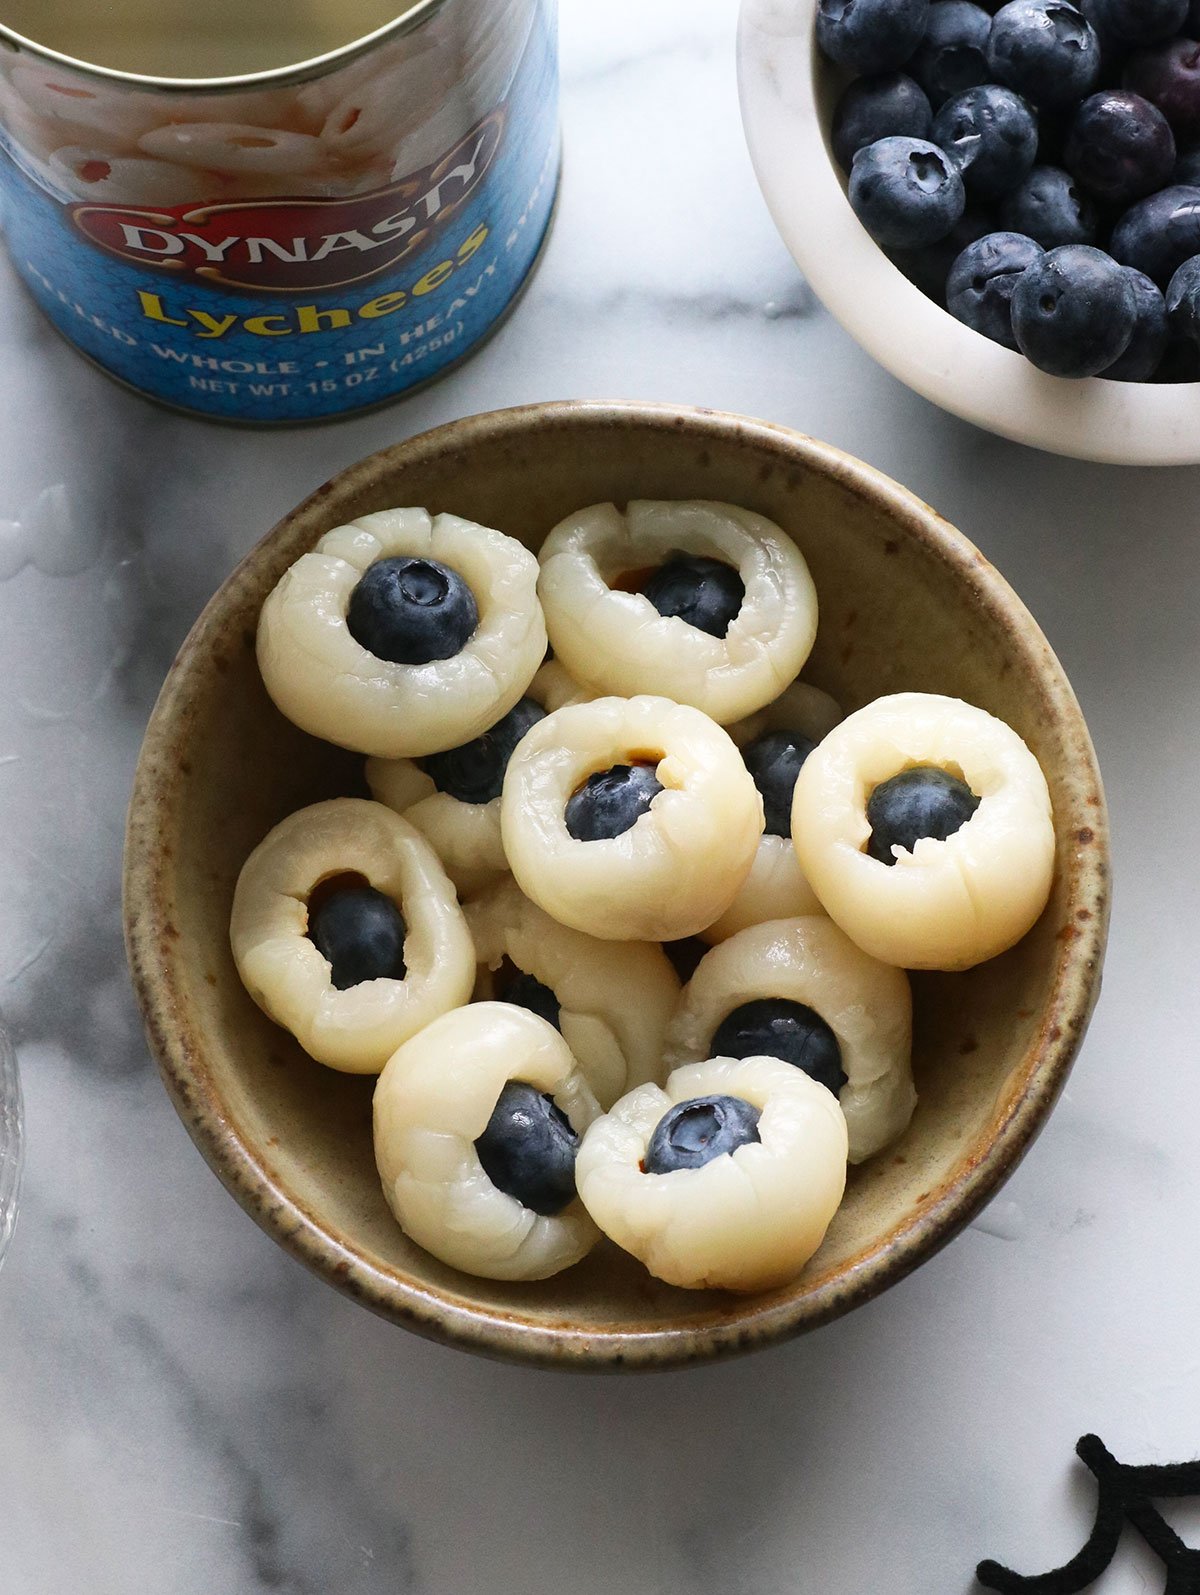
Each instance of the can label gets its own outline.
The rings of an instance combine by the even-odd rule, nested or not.
[[[370,190],[331,197],[239,197],[161,204],[108,202],[117,159],[79,152],[69,184],[4,129],[8,159],[0,161],[5,230],[15,265],[45,312],[70,341],[135,389],[184,409],[228,420],[286,422],[337,416],[395,397],[441,372],[483,338],[510,304],[535,260],[551,215],[558,174],[557,65],[552,17],[540,5],[504,98],[429,161]],[[204,176],[189,168],[186,187],[193,192]],[[95,187],[99,201],[79,197]]]

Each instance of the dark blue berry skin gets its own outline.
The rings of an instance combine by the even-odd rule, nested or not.
[[[555,993],[532,975],[519,969],[506,958],[492,980],[495,1000],[525,1008],[560,1030],[561,1005]]]
[[[1026,179],[1000,202],[999,219],[1003,229],[1024,234],[1048,250],[1066,244],[1091,244],[1098,235],[1098,220],[1095,204],[1079,188],[1069,173],[1056,167],[1035,166]]]
[[[1102,90],[1082,102],[1075,115],[1064,148],[1064,164],[1085,190],[1102,203],[1124,207],[1162,188],[1170,178],[1176,157],[1174,137],[1163,114],[1146,99],[1127,90]]]
[[[763,799],[765,818],[765,834],[786,837],[791,837],[791,813],[794,788],[801,768],[816,744],[801,733],[773,730],[757,738],[743,749],[743,760]]]
[[[658,568],[649,578],[641,590],[662,616],[681,618],[695,628],[715,637],[723,638],[740,609],[745,593],[744,583],[734,567],[717,560],[684,554],[678,554]]]
[[[376,657],[392,662],[414,665],[447,658],[459,653],[478,625],[478,608],[470,588],[459,574],[438,561],[405,557],[391,557],[376,561],[368,568],[352,592],[347,613],[348,629],[357,642]]]
[[[1053,249],[1021,275],[1012,299],[1012,325],[1020,351],[1042,370],[1063,377],[1093,377],[1112,365],[1128,347],[1136,319],[1136,297],[1128,275],[1104,251],[1075,245]]]
[[[1158,384],[1188,383],[1200,381],[1200,347],[1188,342],[1177,341],[1169,343],[1165,354],[1152,380]]]
[[[900,270],[926,295],[944,306],[947,279],[954,262],[967,245],[998,229],[996,219],[990,210],[969,205],[945,239],[919,250],[890,252],[890,257]]]
[[[575,1196],[575,1163],[579,1140],[568,1119],[551,1098],[525,1082],[509,1081],[503,1088],[485,1130],[474,1144],[481,1165],[494,1186],[532,1211],[548,1217],[561,1212]]]
[[[872,828],[867,850],[871,857],[890,867],[897,862],[891,848],[896,845],[910,853],[918,840],[930,837],[942,841],[957,832],[973,815],[981,801],[962,780],[939,768],[918,766],[904,771],[876,786],[869,797],[866,807],[866,817]]]
[[[886,249],[919,249],[946,237],[965,210],[965,192],[961,176],[945,153],[927,141],[906,137],[888,137],[860,150],[854,158],[849,179],[849,199],[860,221],[874,240]]]
[[[761,1141],[757,1129],[761,1111],[743,1099],[724,1095],[711,1095],[676,1104],[663,1115],[651,1136],[642,1163],[643,1172],[650,1174],[667,1174],[678,1170],[700,1168],[722,1155],[731,1154],[744,1145]]]
[[[1138,52],[1128,60],[1123,75],[1123,85],[1148,99],[1160,109],[1171,126],[1177,140],[1182,144],[1200,138],[1200,44],[1190,37],[1172,40]]]
[[[935,0],[931,6],[923,37],[906,69],[926,93],[935,110],[954,94],[989,81],[990,73],[986,56],[986,48],[993,21],[988,13],[968,0]]]
[[[1011,323],[1011,300],[1017,282],[1024,271],[1044,254],[1042,247],[1029,238],[1017,233],[999,232],[980,240],[963,251],[951,270],[947,284],[946,301],[949,312],[965,324],[993,341],[1015,350],[1017,346]]]
[[[887,136],[928,137],[932,121],[932,107],[923,89],[910,77],[901,73],[891,73],[853,80],[843,92],[834,111],[831,130],[831,141],[835,157],[841,167],[848,172],[858,150]]]
[[[988,63],[994,79],[1016,90],[1038,106],[1058,106],[1078,102],[1092,91],[1098,81],[1101,65],[1101,51],[1098,37],[1081,12],[1064,0],[1011,0],[994,17],[987,47]]]
[[[945,151],[958,168],[970,198],[995,198],[1016,188],[1032,171],[1038,150],[1038,120],[1031,106],[1014,91],[992,84],[971,88],[945,101],[933,122],[932,141]]]
[[[1171,39],[1184,28],[1188,14],[1189,0],[1089,0],[1089,18],[1103,39],[1110,39],[1127,47],[1149,45]]]
[[[405,979],[406,967],[404,956],[406,925],[394,901],[374,888],[365,886],[330,892],[309,913],[308,936],[331,966],[331,984],[341,991],[373,979]]]
[[[1179,341],[1200,347],[1200,254],[1182,264],[1172,276],[1165,297],[1165,301],[1170,331]]]
[[[650,765],[619,765],[591,775],[567,802],[565,813],[566,829],[575,840],[584,842],[614,838],[631,829],[649,808],[654,798],[663,790]]]
[[[832,1030],[814,1010],[795,1001],[771,998],[754,1000],[735,1009],[723,1020],[713,1036],[710,1049],[714,1057],[744,1058],[758,1056],[777,1057],[797,1067],[836,1095],[846,1083],[839,1044]]]
[[[500,796],[508,763],[517,745],[531,727],[545,716],[546,710],[528,698],[522,698],[505,716],[476,739],[459,747],[425,757],[417,761],[434,782],[438,790],[466,803],[485,804]]]
[[[1158,371],[1167,347],[1169,337],[1166,306],[1163,294],[1153,282],[1142,273],[1127,267],[1126,271],[1135,295],[1135,322],[1133,332],[1125,351],[1114,364],[1100,374],[1106,379],[1141,382],[1152,379]]]
[[[1164,290],[1174,273],[1183,262],[1200,252],[1200,188],[1172,186],[1142,200],[1126,211],[1113,228],[1108,249],[1115,259],[1144,273]]]
[[[1193,149],[1178,156],[1171,178],[1171,186],[1200,186],[1200,149]]]
[[[835,63],[860,75],[894,71],[902,67],[921,41],[929,9],[929,0],[819,0],[816,18],[816,38],[821,51]]]

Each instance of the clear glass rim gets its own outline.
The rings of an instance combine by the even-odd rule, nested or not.
[[[66,67],[81,74],[135,88],[178,93],[217,93],[269,87],[288,87],[309,81],[363,56],[389,40],[415,31],[452,0],[416,0],[415,4],[392,21],[355,40],[307,60],[260,72],[205,78],[175,77],[133,73],[92,63],[52,49],[0,22],[0,48],[29,54],[58,67]]]
[[[23,1170],[24,1151],[22,1094],[15,1050],[7,1029],[0,1019],[0,1263],[4,1258],[16,1224]]]

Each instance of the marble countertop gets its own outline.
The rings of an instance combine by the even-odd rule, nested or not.
[[[1171,1460],[1200,1453],[1197,1112],[1199,867],[1180,806],[1200,785],[1200,609],[1195,603],[1198,471],[1135,471],[1081,465],[996,440],[940,413],[875,367],[813,301],[774,233],[745,155],[735,94],[733,0],[562,0],[566,181],[556,233],[526,301],[497,338],[461,370],[411,401],[343,425],[268,436],[189,423],[120,392],[59,343],[0,264],[0,343],[7,399],[0,414],[0,820],[6,885],[0,901],[0,1005],[18,1040],[27,1104],[28,1160],[22,1214],[0,1281],[0,1587],[9,1595],[542,1595],[798,1595],[966,1595],[981,1555],[1038,1571],[1070,1556],[1086,1535],[1092,1503],[1071,1447],[1093,1429],[1126,1461]],[[566,396],[654,398],[770,417],[836,443],[904,481],[966,531],[1019,589],[1062,658],[1089,716],[1111,799],[1117,867],[1115,914],[1103,999],[1065,1099],[1022,1168],[979,1223],[906,1282],[849,1318],[778,1350],[692,1373],[598,1381],[497,1366],[417,1340],[344,1300],[281,1252],[229,1199],[190,1144],[149,1061],[127,983],[118,918],[123,808],[143,726],[164,672],[194,615],[237,558],[293,503],[347,462],[402,436],[474,410]],[[1162,1588],[1162,1571],[1135,1541],[1103,1583],[1110,1595]]]

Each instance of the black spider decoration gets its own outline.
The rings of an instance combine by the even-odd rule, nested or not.
[[[1163,1563],[1167,1573],[1163,1595],[1200,1595],[1200,1551],[1184,1544],[1154,1506],[1154,1500],[1200,1495],[1200,1460],[1170,1465],[1131,1466],[1118,1462],[1095,1435],[1081,1437],[1075,1451],[1097,1480],[1097,1508],[1092,1532],[1083,1548],[1065,1565],[1047,1573],[1023,1576],[987,1559],[979,1564],[976,1575],[979,1584],[1002,1595],[1077,1595],[1101,1576],[1114,1557],[1125,1522],[1131,1525]]]

